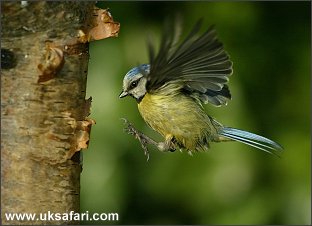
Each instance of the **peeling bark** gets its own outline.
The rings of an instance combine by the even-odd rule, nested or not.
[[[89,139],[90,127],[95,121],[85,118],[89,114],[90,100],[85,100],[88,59],[88,43],[79,41],[79,32],[88,33],[93,16],[94,2],[44,2],[28,2],[27,6],[18,2],[3,2],[1,12],[2,28],[1,53],[2,57],[1,82],[1,208],[2,224],[71,224],[80,222],[67,220],[47,221],[6,221],[4,213],[43,213],[68,213],[72,211],[79,212],[80,174],[82,169],[79,156],[81,148],[86,148]]]

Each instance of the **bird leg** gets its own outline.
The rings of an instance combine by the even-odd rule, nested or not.
[[[174,137],[170,134],[168,135],[167,135],[164,142],[161,142],[157,143],[157,147],[160,151],[164,152],[169,151],[174,152],[176,149],[174,142]]]
[[[125,118],[121,118],[123,119],[126,126],[124,129],[125,132],[129,134],[134,136],[135,138],[139,140],[144,151],[144,153],[147,157],[147,162],[149,159],[149,152],[147,146],[149,144],[156,146],[158,149],[159,150],[163,152],[170,151],[175,151],[175,145],[173,142],[173,136],[167,136],[165,141],[163,142],[159,142],[159,143],[155,141],[151,138],[139,131],[126,119]]]

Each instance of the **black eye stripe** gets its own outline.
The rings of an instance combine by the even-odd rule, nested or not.
[[[136,81],[131,82],[130,87],[131,89],[136,87],[138,83],[138,80],[134,80]]]

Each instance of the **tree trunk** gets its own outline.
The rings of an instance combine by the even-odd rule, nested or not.
[[[1,210],[2,224],[66,224],[79,223],[78,219],[55,219],[56,213],[61,214],[73,211],[78,213],[80,209],[79,202],[80,196],[80,174],[82,169],[79,150],[87,147],[92,120],[87,118],[91,100],[85,100],[88,59],[88,41],[95,38],[89,35],[91,28],[95,26],[94,2],[22,2],[2,2],[1,17],[2,22],[1,59],[1,194]],[[35,220],[8,220],[6,215],[16,213],[36,213]],[[54,217],[48,218],[48,212]]]

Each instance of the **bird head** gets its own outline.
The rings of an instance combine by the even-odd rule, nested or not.
[[[148,64],[143,64],[139,66],[131,69],[125,76],[123,80],[123,89],[120,95],[118,96],[121,98],[128,96],[132,96],[134,98],[138,101],[142,99],[146,93],[146,86],[147,80],[146,75],[149,74],[150,70],[150,65]]]

